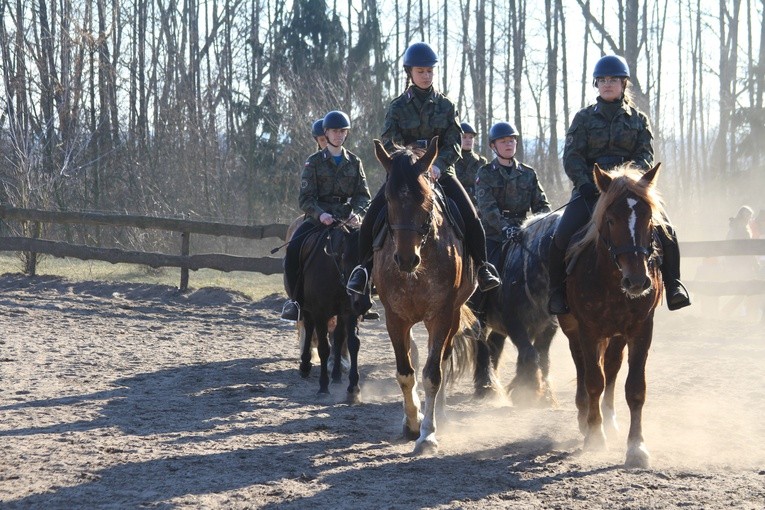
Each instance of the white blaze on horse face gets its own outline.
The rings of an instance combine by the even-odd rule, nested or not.
[[[631,213],[629,217],[629,227],[633,242],[633,245],[637,245],[636,234],[637,215],[635,210],[635,206],[637,205],[638,201],[632,198],[628,198],[627,201],[628,205],[631,210]]]

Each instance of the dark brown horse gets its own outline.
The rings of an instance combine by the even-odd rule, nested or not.
[[[616,427],[614,411],[614,389],[616,377],[622,363],[624,347],[628,348],[628,373],[625,386],[626,399],[631,414],[626,461],[628,467],[649,467],[649,454],[642,435],[642,410],[646,394],[645,366],[652,339],[654,312],[660,301],[663,290],[655,229],[666,228],[666,217],[655,187],[660,164],[644,174],[626,165],[611,172],[602,171],[596,164],[594,171],[595,182],[601,191],[592,219],[581,239],[573,244],[568,251],[570,273],[567,278],[566,291],[571,313],[559,316],[560,326],[568,338],[577,373],[576,402],[580,429],[584,435],[584,450],[605,449],[606,432],[612,433]]]
[[[457,370],[472,362],[472,349],[453,348],[455,335],[476,320],[465,304],[476,287],[473,266],[454,230],[445,220],[444,212],[435,197],[429,174],[430,168],[437,155],[437,138],[433,138],[419,160],[410,150],[399,150],[390,155],[379,141],[375,140],[376,155],[387,172],[385,195],[387,206],[388,233],[383,245],[374,255],[373,279],[385,311],[387,329],[395,352],[397,377],[404,399],[404,436],[416,440],[415,453],[437,450],[436,416],[442,416],[444,398],[442,366],[453,355]],[[428,332],[428,352],[422,375],[425,397],[424,409],[421,415],[411,354],[412,343],[411,328],[422,321]]]
[[[316,337],[320,362],[319,395],[329,394],[329,358],[331,350],[334,357],[332,380],[338,384],[341,379],[341,351],[346,344],[350,355],[349,384],[347,390],[347,401],[354,403],[358,402],[360,393],[358,365],[358,354],[359,350],[357,297],[348,295],[344,285],[350,270],[358,263],[358,230],[348,231],[339,221],[331,226],[323,226],[306,237],[301,249],[300,262],[303,273],[303,296],[302,313],[306,339]],[[308,377],[312,366],[311,342],[303,342],[300,369],[301,375]],[[336,326],[333,333],[332,349],[330,349],[329,327],[332,318],[336,318]]]

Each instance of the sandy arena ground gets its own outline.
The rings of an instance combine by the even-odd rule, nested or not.
[[[383,322],[362,323],[361,377],[363,405],[344,404],[346,380],[326,399],[317,398],[318,370],[307,379],[299,377],[294,327],[276,320],[282,297],[274,296],[258,303],[223,289],[202,289],[183,296],[166,286],[66,281],[56,277],[29,278],[6,273],[0,279],[0,507],[57,509],[84,508],[351,508],[356,509],[411,508],[558,508],[562,509],[625,508],[765,508],[765,326],[752,321],[707,318],[690,308],[673,314],[659,309],[648,369],[648,398],[644,413],[645,437],[653,458],[651,470],[623,469],[628,415],[621,390],[617,400],[621,431],[606,454],[582,453],[573,400],[574,372],[565,337],[558,335],[553,344],[552,381],[560,405],[553,409],[517,409],[509,401],[475,401],[470,381],[461,381],[447,396],[447,423],[439,424],[440,451],[436,456],[412,457],[413,443],[401,442],[401,396],[394,379],[393,355]],[[514,370],[515,349],[511,345],[500,375],[506,383]],[[415,330],[417,342],[424,350],[423,330]],[[617,383],[622,388],[626,367]]]

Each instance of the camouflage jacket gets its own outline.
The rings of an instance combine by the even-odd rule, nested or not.
[[[467,192],[474,204],[476,203],[475,194],[475,182],[478,169],[488,163],[487,159],[473,151],[463,151],[461,152],[462,158],[455,163],[456,176]]]
[[[412,85],[401,95],[392,101],[386,114],[384,127],[381,139],[387,151],[393,151],[393,144],[405,146],[420,140],[429,140],[435,136],[439,136],[439,154],[434,164],[441,170],[442,174],[454,174],[453,164],[461,158],[461,128],[457,120],[457,111],[453,102],[434,88],[422,104],[414,92]]]
[[[370,194],[361,160],[357,156],[343,148],[341,164],[336,165],[332,154],[326,149],[314,153],[306,160],[301,177],[301,184],[299,196],[299,205],[309,219],[318,222],[321,214],[326,212],[341,220],[347,218],[352,212],[363,217],[370,202]]]
[[[508,174],[509,167],[503,167],[496,158],[491,162],[481,167],[478,171],[475,185],[477,203],[481,216],[481,220],[486,232],[487,239],[498,241],[504,240],[503,228],[507,226],[520,226],[529,211],[535,214],[550,211],[549,203],[542,187],[533,168],[514,160],[512,168]]]
[[[593,182],[592,169],[596,162],[607,169],[623,162],[631,161],[639,168],[647,170],[652,166],[654,156],[652,142],[653,137],[649,121],[646,115],[634,107],[624,103],[610,122],[601,111],[601,103],[596,103],[581,110],[577,113],[567,133],[563,156],[564,169],[576,188],[587,182]]]

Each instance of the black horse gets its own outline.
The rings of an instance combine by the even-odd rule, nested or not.
[[[318,349],[321,365],[319,394],[329,394],[328,360],[330,353],[328,322],[333,316],[337,316],[337,324],[334,331],[332,351],[335,357],[331,380],[338,384],[341,380],[341,358],[343,346],[346,342],[351,361],[349,372],[348,401],[359,402],[359,389],[358,356],[360,341],[358,334],[359,300],[365,296],[349,297],[344,285],[350,271],[358,262],[358,230],[348,230],[337,222],[331,226],[322,229],[306,238],[303,244],[300,257],[303,285],[303,299],[301,310],[305,326],[305,338],[312,338],[315,331],[318,342]],[[301,355],[300,373],[307,378],[311,369],[311,342],[304,342]]]
[[[561,216],[560,212],[533,216],[524,222],[519,240],[507,242],[503,249],[501,271],[503,286],[484,295],[477,293],[471,299],[474,308],[480,310],[479,316],[487,342],[477,342],[474,380],[476,395],[483,397],[498,391],[497,365],[503,350],[506,337],[510,338],[518,350],[516,374],[507,389],[516,405],[549,405],[555,402],[548,383],[550,344],[558,328],[557,319],[547,311],[549,284],[547,255],[552,236]]]

